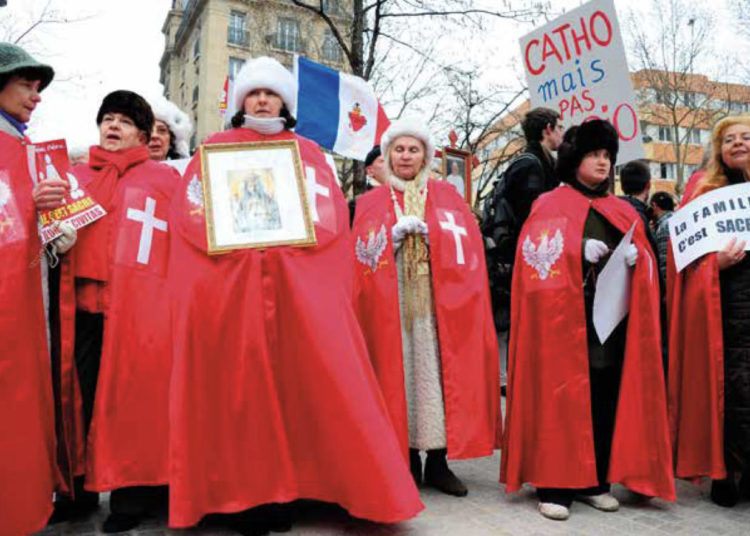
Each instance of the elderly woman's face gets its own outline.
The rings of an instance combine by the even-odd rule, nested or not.
[[[404,180],[412,180],[417,176],[424,166],[425,162],[425,148],[421,140],[410,136],[402,136],[395,139],[391,144],[389,155],[390,164],[394,174],[398,177]]]
[[[577,173],[577,179],[586,187],[593,189],[608,179],[611,166],[611,162],[609,158],[609,152],[605,149],[600,149],[586,154],[578,168]]]
[[[726,128],[721,140],[721,157],[725,165],[731,169],[737,169],[746,170],[750,161],[750,126],[742,124],[736,124]]]
[[[168,125],[163,121],[159,120],[155,120],[148,146],[150,158],[157,161],[163,161],[167,159],[167,155],[170,147],[170,133]]]
[[[255,117],[264,118],[270,118],[279,117],[283,106],[283,102],[280,96],[271,90],[262,88],[255,89],[248,93],[244,102],[244,110],[245,114]]]
[[[144,133],[140,131],[131,118],[123,114],[113,112],[104,114],[100,126],[100,144],[102,148],[108,151],[117,151],[126,150],[146,143],[146,137]]]

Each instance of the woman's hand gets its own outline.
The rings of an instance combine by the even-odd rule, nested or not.
[[[399,219],[392,229],[392,236],[394,252],[400,248],[405,237],[409,234],[422,234],[425,239],[425,242],[428,243],[428,228],[425,222],[413,215],[409,215]]]
[[[55,249],[56,253],[61,254],[67,253],[77,241],[77,230],[70,224],[65,222],[61,222],[58,227],[62,233],[62,235],[52,241],[53,246]]]
[[[584,243],[584,256],[585,260],[592,264],[596,264],[605,256],[609,253],[609,249],[605,243],[596,239],[586,239]]]
[[[719,269],[723,270],[732,266],[740,262],[745,256],[745,248],[746,242],[743,240],[738,241],[736,237],[733,237],[718,253],[718,261]]]
[[[49,180],[40,181],[35,187],[32,194],[37,210],[41,211],[45,210],[49,210],[59,207],[69,189],[68,183],[60,179],[47,179]]]

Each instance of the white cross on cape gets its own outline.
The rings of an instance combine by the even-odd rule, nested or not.
[[[466,229],[457,225],[453,212],[445,211],[447,222],[439,221],[440,227],[444,230],[452,233],[456,245],[457,265],[465,265],[465,260],[461,236],[468,236]]]
[[[320,196],[330,198],[330,189],[318,183],[316,179],[316,172],[315,168],[306,165],[305,171],[308,200],[310,205],[313,222],[320,222],[317,207],[317,196]]]
[[[155,217],[156,200],[147,196],[146,201],[145,211],[132,208],[128,208],[127,213],[127,218],[139,222],[143,224],[141,231],[139,246],[138,251],[137,262],[143,264],[148,264],[150,256],[153,234],[154,229],[165,232],[167,231],[167,221],[159,219]]]

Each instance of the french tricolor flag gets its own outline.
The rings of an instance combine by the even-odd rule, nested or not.
[[[349,158],[363,160],[374,145],[379,144],[381,136],[390,123],[383,109],[369,84],[361,78],[340,72],[302,57],[294,56],[294,71],[298,88],[295,133],[315,141],[322,147]]]

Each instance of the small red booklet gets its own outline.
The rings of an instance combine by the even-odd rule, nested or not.
[[[79,229],[97,220],[106,214],[105,209],[94,200],[80,185],[75,175],[71,171],[65,139],[34,144],[34,153],[35,177],[37,182],[49,179],[61,179],[69,183],[70,188],[61,205],[57,208],[39,213],[41,241],[46,244],[62,234],[59,228],[59,222],[66,222]]]

